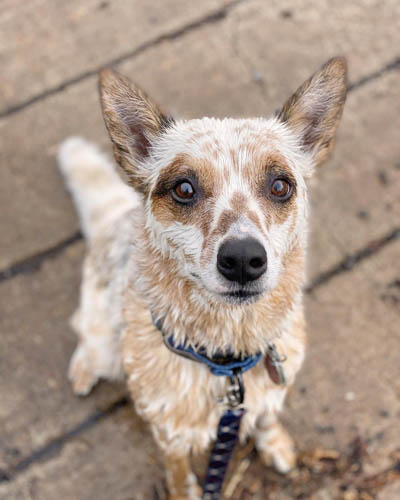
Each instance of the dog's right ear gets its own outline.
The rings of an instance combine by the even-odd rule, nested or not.
[[[145,192],[145,172],[141,171],[140,166],[144,160],[148,157],[152,144],[167,126],[171,125],[172,119],[166,116],[157,105],[152,102],[147,95],[128,79],[112,69],[107,68],[100,71],[99,78],[100,95],[105,123],[114,146],[114,153],[116,160],[127,174],[130,181],[138,191]]]

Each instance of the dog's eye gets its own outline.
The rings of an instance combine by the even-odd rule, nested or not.
[[[272,183],[270,188],[270,192],[273,198],[279,199],[279,201],[284,201],[288,199],[291,195],[293,190],[292,186],[288,180],[281,178],[276,178]]]
[[[190,182],[185,180],[180,182],[173,188],[172,193],[173,197],[177,202],[182,203],[187,203],[193,200],[195,194],[195,190]]]

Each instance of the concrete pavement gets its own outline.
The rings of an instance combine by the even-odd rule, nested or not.
[[[255,0],[188,2],[173,0],[148,4],[144,2],[73,1],[63,5],[45,0],[28,2],[5,0],[0,17],[0,58],[3,69],[0,85],[0,220],[2,237],[0,251],[0,499],[135,499],[164,498],[162,472],[157,451],[147,430],[126,401],[124,387],[102,383],[88,399],[74,398],[65,375],[75,341],[67,322],[78,301],[80,268],[84,251],[74,210],[55,166],[56,147],[67,135],[83,135],[109,149],[97,96],[96,68],[112,63],[137,82],[164,107],[181,116],[256,116],[271,114],[298,85],[332,55],[344,54],[349,60],[351,87],[333,158],[312,179],[313,228],[310,239],[309,276],[310,289],[306,299],[309,334],[307,361],[288,400],[284,416],[301,450],[299,467],[287,480],[262,468],[253,453],[241,450],[230,472],[231,498],[392,499],[400,495],[398,478],[400,441],[397,430],[400,413],[399,359],[400,337],[400,69],[400,7],[397,1],[316,2],[270,1]]]

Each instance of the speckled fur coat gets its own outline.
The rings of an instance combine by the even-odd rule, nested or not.
[[[80,306],[71,321],[80,341],[71,361],[69,375],[76,393],[86,395],[100,378],[116,379],[125,375],[137,412],[150,424],[156,441],[164,453],[170,499],[199,499],[199,489],[189,464],[189,453],[204,451],[215,437],[218,420],[224,410],[221,401],[228,385],[224,377],[213,376],[206,367],[173,354],[164,345],[160,331],[153,326],[151,314],[163,319],[165,330],[179,342],[205,347],[210,356],[218,350],[231,350],[237,355],[265,353],[269,342],[274,342],[280,353],[286,356],[284,370],[290,387],[303,361],[305,340],[302,295],[307,228],[307,180],[315,167],[324,161],[332,148],[346,93],[346,69],[344,60],[336,57],[300,87],[275,116],[269,119],[210,119],[175,121],[167,117],[132,83],[112,70],[104,70],[100,76],[101,98],[105,120],[114,148],[115,158],[127,175],[128,183],[123,183],[111,162],[92,145],[79,138],[68,139],[60,148],[59,164],[77,207],[88,248],[84,264]],[[277,419],[288,388],[275,385],[261,362],[244,375],[246,412],[241,427],[241,437],[254,436],[259,451],[266,464],[273,463],[279,471],[286,472],[296,463],[292,441]],[[220,250],[225,242],[249,238],[264,248],[265,264],[261,275],[248,281],[234,281],[220,265]]]

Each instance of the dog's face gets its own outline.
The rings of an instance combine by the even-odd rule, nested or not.
[[[106,123],[112,139],[117,160],[128,174],[133,185],[143,194],[148,228],[153,244],[164,256],[178,260],[182,276],[194,282],[199,293],[209,295],[229,303],[241,304],[253,302],[278,285],[287,254],[296,246],[305,246],[307,207],[306,178],[310,176],[314,167],[324,161],[332,148],[336,128],[339,121],[346,94],[345,80],[346,70],[343,59],[333,59],[297,91],[276,116],[270,119],[223,120],[207,119],[175,122],[169,119],[140,91],[124,78],[108,69],[101,76],[102,100]]]
[[[306,160],[299,157],[295,142],[278,120],[225,120],[203,119],[176,123],[165,132],[155,144],[149,157],[149,167],[153,172],[149,180],[146,200],[149,228],[153,235],[155,245],[173,258],[179,259],[181,272],[218,298],[230,302],[250,302],[277,285],[282,266],[282,260],[296,240],[303,239],[305,228],[306,194],[303,176]]]

